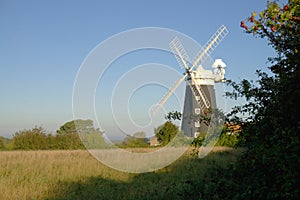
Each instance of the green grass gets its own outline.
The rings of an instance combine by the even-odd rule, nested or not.
[[[107,167],[92,157],[88,152],[83,150],[69,151],[6,151],[0,152],[0,199],[49,199],[53,200],[62,199],[170,199],[183,199],[192,196],[195,198],[201,198],[201,185],[205,184],[204,175],[218,166],[227,166],[236,161],[240,151],[228,148],[219,148],[207,156],[203,159],[198,159],[187,153],[174,163],[167,167],[150,173],[136,174],[120,172]]]

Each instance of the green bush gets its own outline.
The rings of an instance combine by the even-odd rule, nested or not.
[[[238,146],[239,142],[239,133],[228,132],[224,131],[225,132],[222,132],[218,141],[216,144],[216,146],[221,146],[234,147]]]
[[[1,150],[5,149],[5,145],[4,138],[0,136],[0,150]]]
[[[246,99],[245,105],[235,107],[229,116],[231,120],[243,125],[241,135],[245,140],[247,151],[235,165],[221,173],[217,170],[209,176],[210,183],[205,194],[204,199],[300,199],[300,175],[299,171],[300,167],[300,142],[299,138],[300,126],[300,112],[298,104],[300,97],[300,89],[299,85],[300,75],[300,33],[300,0],[289,0],[287,5],[279,5],[278,1],[272,2],[268,2],[267,9],[259,13],[259,17],[256,17],[256,13],[252,13],[251,17],[247,20],[253,25],[249,28],[243,21],[241,25],[247,32],[268,39],[271,45],[278,54],[275,58],[269,58],[272,64],[270,68],[272,75],[257,70],[258,79],[256,83],[252,81],[244,80],[238,83],[228,81],[234,90],[227,95],[234,98],[238,97],[242,97]],[[245,118],[240,118],[241,115],[248,116]]]
[[[155,129],[155,134],[158,138],[161,141],[162,145],[166,145],[178,134],[179,130],[178,126],[177,126],[170,121],[166,121],[164,124]]]
[[[86,144],[88,148],[107,148],[109,145],[105,142],[101,132],[93,127],[93,124],[91,120],[74,120],[69,122],[68,122],[61,126],[56,135],[51,134],[46,132],[44,128],[36,126],[31,129],[26,129],[18,132],[14,134],[10,144],[9,143],[10,149],[23,150],[28,150],[65,149],[84,149]],[[0,150],[2,147],[0,146]],[[1,146],[1,140],[0,141]]]
[[[149,147],[148,140],[146,137],[146,134],[143,132],[138,132],[133,135],[134,136],[128,135],[119,146],[120,147],[125,148],[144,147]]]
[[[49,149],[49,143],[46,131],[41,127],[35,126],[34,128],[30,129],[26,129],[18,132],[14,134],[12,141],[13,143],[13,148],[15,149],[32,150]]]

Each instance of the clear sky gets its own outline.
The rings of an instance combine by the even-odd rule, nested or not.
[[[254,11],[260,11],[264,9],[267,1],[257,0],[242,1],[238,0],[192,0],[188,1],[176,0],[156,0],[146,1],[136,0],[118,1],[114,0],[102,1],[54,0],[49,1],[31,0],[22,1],[10,0],[1,0],[0,6],[0,135],[9,137],[17,131],[26,128],[31,128],[35,125],[41,125],[48,130],[54,132],[66,121],[72,120],[72,97],[73,85],[80,66],[91,50],[101,42],[113,35],[126,30],[141,27],[160,27],[172,29],[184,33],[203,45],[222,24],[226,25],[229,30],[229,34],[212,54],[213,58],[221,57],[227,64],[226,76],[228,79],[239,80],[244,78],[255,79],[255,70],[260,68],[266,70],[267,57],[274,55],[273,50],[267,45],[267,41],[245,34],[239,26],[240,21],[247,18]]]

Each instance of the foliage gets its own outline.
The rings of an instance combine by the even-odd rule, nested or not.
[[[299,65],[300,30],[299,26],[300,4],[300,0],[290,0],[288,4],[280,6],[277,2],[268,2],[267,9],[261,12],[258,16],[253,12],[247,22],[251,24],[250,29],[243,20],[240,25],[249,33],[268,39],[271,45],[277,53],[277,57],[268,59],[271,63],[270,69],[273,74],[269,76],[266,72],[257,71],[258,78],[257,82],[243,80],[239,83],[229,82],[235,91],[226,94],[232,98],[242,97],[248,101],[245,105],[235,107],[229,116],[232,121],[242,124],[245,131],[242,132],[247,148],[246,152],[235,166],[234,166],[225,173],[215,173],[214,178],[210,177],[212,183],[206,194],[218,194],[217,199],[299,199],[300,195],[299,184],[300,145],[299,141],[300,123],[300,110],[297,104],[300,98],[300,72]],[[239,118],[240,114],[244,114],[248,118]]]
[[[206,134],[207,133],[201,133],[195,138],[194,138],[191,144],[191,145],[193,148],[192,155],[197,156],[201,147],[202,146],[203,146]]]
[[[58,129],[60,130],[57,130],[57,134],[61,135],[64,134],[83,133],[88,134],[96,131],[94,128],[93,121],[89,119],[88,120],[76,119],[78,120],[74,120],[67,122]]]
[[[30,129],[26,129],[19,131],[15,133],[12,140],[14,147],[14,149],[22,149],[26,150],[33,149],[31,150],[44,149],[49,149],[49,144],[47,134],[45,130],[41,127],[35,126],[34,128]]]
[[[0,150],[3,150],[5,147],[5,143],[4,138],[0,136]]]
[[[192,114],[189,116],[182,116],[182,115],[183,114],[178,111],[172,111],[168,113],[164,118],[170,121],[175,120],[181,120],[182,118],[183,117],[189,118],[189,120],[199,121],[199,123],[204,123],[202,124],[209,125],[211,122],[211,115],[214,114],[216,115],[214,116],[220,117],[221,113],[216,109],[213,110],[209,108],[209,110],[208,108],[204,114]]]
[[[78,135],[79,134],[58,134],[54,136],[48,132],[47,134],[45,129],[41,127],[35,126],[34,128],[30,129],[26,129],[18,132],[14,134],[12,141],[12,143],[13,149],[28,150],[36,150],[57,149],[80,149],[84,148],[84,147]]]
[[[148,141],[147,137],[146,139],[146,134],[143,132],[138,132],[133,135],[134,136],[129,135],[125,138],[121,145],[121,147],[145,147],[149,146]]]
[[[53,136],[48,137],[52,139],[51,141],[50,139],[51,148],[49,149],[83,149],[85,148],[78,134],[71,133],[68,133],[64,134],[58,134],[55,136]]]
[[[227,129],[224,129],[220,136],[220,137],[217,143],[216,142],[216,146],[220,146],[235,147],[240,143],[239,133],[234,133],[225,131],[223,131]]]
[[[0,136],[0,150],[5,150],[9,149],[9,147],[10,139]]]
[[[72,120],[74,121],[67,122],[61,126],[56,135],[52,135],[51,133],[47,133],[45,129],[41,127],[37,126],[31,129],[19,131],[13,135],[13,137],[10,143],[6,149],[25,150],[36,150],[59,149],[82,149],[87,148],[91,149],[104,148],[110,147],[105,141],[102,134],[99,130],[94,128],[92,120]]]
[[[83,144],[86,149],[100,149],[111,148],[111,144],[105,140],[102,133],[97,130],[96,131],[89,134],[80,133],[78,134]]]
[[[181,120],[182,116],[182,115],[183,114],[178,111],[171,111],[173,112],[169,112],[165,117],[165,119],[170,121],[173,120]]]
[[[233,130],[225,126],[224,127],[216,145],[217,146],[229,146],[227,147],[243,146],[243,140],[244,140],[240,135],[239,133],[233,133]],[[222,125],[219,121],[223,122],[224,117],[225,119],[224,113],[217,109],[212,110],[211,108],[206,114],[191,115],[190,117],[193,121],[195,119],[202,123],[202,122],[207,125],[219,126]],[[207,133],[201,133],[196,137],[198,138],[194,138],[191,144],[192,145],[194,149],[193,149],[195,156],[198,152],[200,147],[204,145],[205,138],[207,135]],[[173,120],[181,120],[182,115],[180,112],[176,111],[172,111],[167,114],[165,118],[170,121]],[[214,138],[215,134],[211,134],[213,140]],[[207,139],[208,142],[211,139]]]
[[[178,126],[175,125],[170,121],[165,122],[165,123],[154,130],[155,134],[161,142],[163,146],[169,143],[176,135],[179,131],[179,130]]]
[[[58,149],[84,149],[82,148],[95,149],[106,148],[110,146],[104,140],[102,132],[99,131],[99,129],[95,129],[92,120],[88,119],[87,120],[77,119],[78,120],[73,120],[65,123],[57,130],[57,134],[56,139],[60,142],[62,143],[60,148]]]

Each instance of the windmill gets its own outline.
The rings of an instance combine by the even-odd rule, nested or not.
[[[185,68],[185,73],[168,92],[161,100],[156,108],[155,107],[154,113],[162,106],[184,80],[186,81],[186,87],[182,120],[181,124],[181,128],[184,132],[186,136],[193,137],[197,137],[199,133],[207,131],[208,127],[205,123],[199,121],[199,119],[192,119],[191,116],[196,115],[205,114],[210,109],[216,108],[216,100],[214,86],[216,82],[224,82],[224,77],[226,64],[220,59],[216,59],[212,66],[214,71],[204,69],[202,65],[205,61],[228,33],[227,29],[223,24],[214,34],[206,44],[202,50],[197,53],[193,62],[191,62],[183,46],[176,36],[170,43],[170,47],[178,62],[181,68]]]

